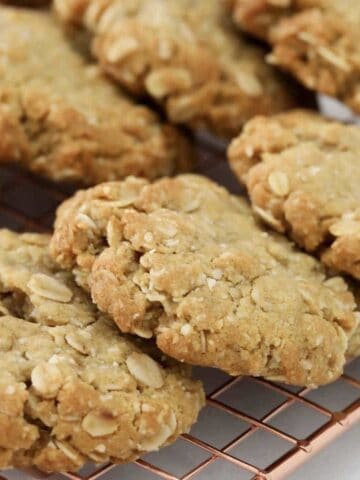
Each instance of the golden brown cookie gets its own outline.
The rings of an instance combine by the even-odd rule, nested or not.
[[[191,157],[187,142],[173,127],[162,124],[157,116],[147,108],[135,104],[117,88],[100,75],[96,67],[86,62],[72,48],[50,14],[45,12],[0,6],[0,162],[19,162],[31,170],[55,180],[74,180],[93,185],[101,181],[119,179],[130,174],[153,178],[174,173],[177,169],[181,170],[189,166]]]
[[[284,238],[263,230],[255,221],[246,203],[204,177],[184,175],[171,179],[164,179],[151,184],[144,180],[129,178],[123,182],[106,183],[78,193],[59,208],[51,248],[52,255],[64,268],[72,269],[79,284],[89,291],[101,310],[110,314],[122,331],[148,338],[155,336],[160,349],[171,356],[192,364],[218,367],[233,375],[240,374],[259,376],[300,385],[319,385],[336,379],[342,371],[349,337],[356,325],[354,298],[341,277],[330,278],[317,260],[297,250]]]
[[[360,2],[355,0],[227,0],[232,9],[234,18],[243,29],[268,41],[274,49],[269,57],[269,62],[290,72],[308,88],[336,97],[345,102],[357,112],[360,112]]]
[[[55,5],[60,17],[66,22],[77,25],[90,32],[92,39],[92,49],[104,70],[135,95],[151,97],[163,107],[171,121],[189,125],[194,128],[204,128],[225,136],[235,134],[246,120],[257,114],[269,114],[287,109],[297,104],[299,89],[284,79],[268,65],[264,61],[265,50],[255,46],[235,32],[222,1],[215,0],[119,0],[56,0]]]
[[[152,356],[145,352],[153,351],[145,343],[122,335],[113,323],[92,304],[86,293],[75,285],[70,272],[60,271],[47,254],[49,236],[33,234],[19,235],[1,229],[0,234],[0,433],[0,468],[35,466],[46,472],[75,471],[89,461],[97,463],[111,462],[120,463],[131,461],[146,452],[155,450],[174,441],[180,433],[188,431],[204,402],[204,396],[200,384],[190,379],[187,368],[167,359],[154,349]]]
[[[246,184],[254,210],[270,226],[280,232],[286,232],[302,247],[311,252],[318,252],[323,262],[338,271],[349,273],[356,278],[360,278],[360,130],[358,126],[342,124],[328,120],[318,115],[303,111],[294,111],[269,118],[259,117],[254,119],[247,124],[242,134],[232,142],[228,152],[231,167],[240,180]]]

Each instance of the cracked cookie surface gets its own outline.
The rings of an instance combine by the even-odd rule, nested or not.
[[[150,109],[136,104],[115,86],[102,76],[94,64],[87,63],[65,38],[62,30],[48,12],[0,6],[0,162],[18,162],[34,172],[44,175],[56,181],[78,181],[87,184],[95,184],[102,181],[120,179],[130,174],[144,176],[152,179],[186,169],[190,166],[191,150],[186,140],[170,125],[162,124],[159,119]]]
[[[316,251],[324,263],[338,271],[345,272],[360,279],[360,192],[359,188],[360,176],[360,127],[353,125],[345,125],[325,119],[319,115],[301,111],[294,111],[269,118],[259,117],[252,120],[246,125],[242,134],[231,143],[228,154],[231,167],[240,180],[246,184],[254,210],[270,226],[280,232],[286,232],[302,247],[311,252]]]
[[[253,45],[234,30],[225,8],[219,0],[202,0],[194,2],[187,0],[56,0],[55,6],[61,18],[66,22],[81,26],[92,35],[92,49],[104,70],[133,93],[141,96],[145,94],[159,103],[165,110],[169,119],[174,122],[187,124],[195,128],[204,128],[227,137],[238,131],[244,122],[256,114],[271,114],[298,104],[299,89],[285,80],[264,61],[265,50]]]
[[[180,434],[188,431],[204,402],[204,396],[200,384],[190,379],[188,369],[165,357],[155,348],[142,341],[122,335],[111,320],[97,310],[88,297],[73,281],[71,273],[61,271],[50,258],[47,252],[49,237],[45,235],[31,234],[20,235],[2,230],[0,236],[0,429],[0,468],[35,466],[46,472],[75,471],[88,462],[102,463],[107,462],[122,463],[133,460],[145,452],[153,451],[174,441]]]
[[[335,379],[342,371],[349,337],[356,325],[354,300],[343,279],[327,277],[319,261],[295,249],[285,238],[265,231],[256,223],[246,203],[204,177],[185,174],[173,179],[165,179],[152,183],[130,177],[124,182],[107,183],[78,193],[59,207],[50,253],[64,268],[72,269],[79,285],[90,290],[93,299],[100,309],[110,314],[122,331],[129,332],[148,338],[155,336],[159,348],[170,356],[192,364],[218,367],[230,373],[260,376],[300,385],[318,385]]]
[[[359,30],[360,16],[360,3],[356,0],[236,0],[227,0],[233,12],[234,19],[243,29],[268,41],[274,49],[269,57],[269,62],[290,72],[308,88],[336,97],[345,102],[357,112],[360,112],[360,34]]]

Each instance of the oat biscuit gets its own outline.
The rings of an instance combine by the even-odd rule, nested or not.
[[[144,349],[144,342],[128,338],[120,333],[114,324],[91,303],[86,293],[76,286],[70,273],[60,271],[47,255],[49,238],[44,235],[30,234],[20,235],[1,230],[0,235],[0,432],[0,468],[35,466],[46,472],[75,471],[88,461],[99,463],[110,462],[121,463],[133,460],[143,453],[154,450],[175,440],[179,434],[188,431],[205,399],[200,384],[190,379],[187,369],[157,353],[152,359]]]
[[[65,268],[72,269],[79,284],[89,289],[100,309],[110,314],[121,329],[148,338],[155,336],[160,349],[171,356],[192,364],[218,367],[232,374],[245,374],[265,377],[301,385],[316,385],[332,381],[341,373],[349,337],[356,325],[353,297],[342,278],[327,278],[320,262],[296,249],[284,238],[261,229],[255,222],[246,203],[204,177],[186,175],[149,184],[144,180],[129,178],[123,182],[106,183],[91,189],[79,192],[60,207],[51,246],[51,254]]]
[[[360,127],[352,125],[345,125],[327,120],[319,115],[301,111],[294,111],[269,118],[259,117],[249,122],[240,136],[232,142],[228,152],[231,167],[240,180],[246,184],[254,210],[268,224],[279,232],[286,232],[302,247],[311,252],[318,252],[323,262],[336,270],[350,274],[359,279],[360,275],[360,192],[359,188],[360,176]]]
[[[360,112],[360,3],[356,0],[229,0],[235,20],[247,31],[267,40],[272,45],[273,50],[269,58],[270,63],[277,65],[290,72],[308,88],[336,97],[345,102],[357,112]]]
[[[281,111],[297,104],[298,90],[264,62],[265,51],[253,45],[234,30],[224,5],[218,0],[123,0],[56,0],[55,5],[60,17],[67,22],[81,26],[92,34],[92,49],[104,70],[134,94],[147,95],[159,103],[173,122],[186,124],[196,128],[205,128],[224,136],[235,134],[245,121],[258,113],[267,114]]]
[[[96,67],[85,62],[66,40],[61,29],[49,13],[0,6],[0,162],[20,162],[33,171],[56,180],[74,180],[89,184],[118,179],[131,174],[153,178],[171,174],[178,168],[183,169],[188,166],[190,157],[188,144],[171,126],[161,124],[157,116],[147,108],[135,104],[117,88],[100,75]]]

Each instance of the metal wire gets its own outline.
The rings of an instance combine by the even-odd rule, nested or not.
[[[261,379],[251,379],[255,384],[269,392],[280,394],[284,399],[261,418],[257,418],[242,410],[226,403],[226,394],[242,382],[242,378],[227,379],[206,397],[208,406],[242,421],[249,425],[245,430],[237,435],[222,448],[214,447],[211,438],[205,439],[189,434],[182,436],[182,441],[192,448],[206,452],[206,458],[181,476],[177,476],[143,458],[135,462],[137,467],[152,474],[151,478],[170,480],[194,480],[215,463],[221,461],[251,475],[251,480],[280,480],[318,452],[322,448],[344,432],[360,419],[360,380],[346,373],[341,380],[357,392],[355,400],[345,408],[336,412],[309,397],[309,388],[295,392],[284,387]],[[50,231],[56,206],[74,190],[70,187],[65,188],[37,178],[16,168],[0,167],[0,226],[20,231]],[[272,437],[283,440],[289,447],[286,452],[268,466],[264,468],[236,455],[234,449],[245,443],[255,432],[265,432]],[[271,423],[278,415],[300,405],[324,416],[325,422],[320,428],[316,428],[305,438],[300,439],[276,427]],[[228,176],[225,164],[221,165],[214,154],[203,150],[203,155],[199,165],[199,170],[226,183]],[[108,464],[102,466],[89,474],[62,474],[62,478],[72,480],[100,480],[117,466]],[[36,472],[30,472],[26,478],[40,478]],[[3,473],[0,480],[7,480],[7,474]],[[119,480],[127,479],[117,476]]]

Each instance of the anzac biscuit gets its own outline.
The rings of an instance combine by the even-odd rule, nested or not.
[[[234,30],[223,3],[218,0],[109,0],[56,0],[55,5],[60,17],[66,22],[77,25],[88,31],[92,37],[92,50],[103,69],[135,95],[151,97],[163,107],[169,119],[176,123],[183,123],[195,128],[204,128],[223,136],[228,136],[238,131],[245,121],[256,114],[269,114],[287,109],[297,104],[298,88],[286,81],[264,61],[265,49],[253,45]]]
[[[357,112],[360,112],[360,4],[357,0],[228,0],[233,12],[234,18],[243,29],[268,41],[274,49],[269,56],[269,62],[282,68],[291,73],[308,88],[336,97],[345,102]]]
[[[230,164],[236,175],[246,184],[254,210],[268,224],[279,232],[286,232],[302,247],[311,252],[317,252],[325,264],[339,271],[348,273],[358,279],[360,278],[360,161],[360,127],[353,125],[345,125],[327,120],[316,114],[300,111],[294,111],[269,118],[259,117],[249,122],[240,136],[233,141],[229,149]]]
[[[46,472],[75,471],[89,461],[97,463],[111,462],[121,463],[133,460],[145,452],[153,451],[174,441],[180,433],[187,432],[196,418],[204,399],[200,384],[191,380],[186,368],[157,354],[150,356],[144,341],[136,341],[121,334],[112,321],[98,311],[85,293],[75,285],[69,272],[60,271],[47,254],[49,236],[34,234],[20,235],[2,230],[0,238],[0,468],[35,466]]]
[[[0,6],[0,162],[19,162],[29,169],[57,181],[80,181],[86,184],[94,184],[102,181],[118,179],[131,174],[154,178],[172,173],[179,168],[184,170],[189,164],[189,149],[186,141],[170,126],[161,124],[157,116],[147,108],[135,104],[117,88],[100,75],[96,67],[84,61],[65,39],[62,31],[49,13],[45,12]]]
[[[256,223],[245,201],[230,194],[203,176],[182,175],[173,179],[164,179],[151,184],[144,180],[129,178],[123,182],[106,183],[88,190],[80,191],[59,208],[51,248],[52,255],[64,268],[72,269],[79,285],[91,291],[92,297],[101,310],[110,314],[122,331],[133,333],[146,338],[155,337],[159,348],[170,356],[192,364],[218,367],[233,375],[242,374],[259,376],[299,385],[319,385],[336,379],[342,371],[349,338],[357,324],[354,299],[343,279],[339,277],[330,278],[316,259],[297,250],[284,238],[264,230]]]

